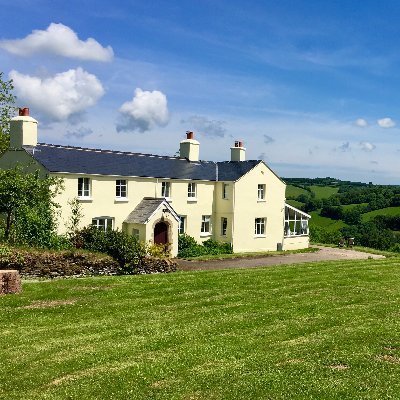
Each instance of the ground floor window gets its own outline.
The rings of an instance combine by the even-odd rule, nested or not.
[[[255,235],[259,236],[261,235],[265,235],[266,218],[255,218]]]
[[[223,217],[221,219],[221,236],[226,236],[227,232],[227,224],[228,222],[227,218]]]
[[[186,220],[186,216],[179,215],[179,224],[178,233],[180,234],[184,234],[185,232]]]
[[[92,219],[92,225],[101,230],[105,231],[112,230],[113,228],[114,223],[114,219],[111,217],[97,217]]]
[[[201,229],[201,233],[205,234],[206,233],[211,233],[211,228],[210,217],[211,219],[210,215],[204,215],[202,216]]]

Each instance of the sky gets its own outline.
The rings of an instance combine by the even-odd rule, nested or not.
[[[245,142],[247,159],[262,159],[281,177],[329,177],[380,184],[400,184],[400,23],[400,2],[396,0],[375,1],[335,0],[246,0],[185,0],[116,1],[0,0],[0,70],[6,79],[12,79],[18,106],[30,108],[31,115],[39,121],[39,142],[175,156],[186,131],[193,131],[200,144],[200,159],[220,161],[230,159],[230,148],[236,139]]]

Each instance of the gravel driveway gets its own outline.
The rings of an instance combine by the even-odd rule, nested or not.
[[[319,251],[312,253],[300,253],[262,257],[253,257],[221,260],[201,261],[197,261],[177,260],[178,265],[178,269],[190,271],[191,270],[211,270],[218,269],[241,268],[249,268],[263,266],[268,266],[286,264],[290,264],[321,261],[334,260],[369,259],[367,258],[381,259],[385,258],[384,256],[362,252],[350,249],[340,248],[336,248],[317,246]]]

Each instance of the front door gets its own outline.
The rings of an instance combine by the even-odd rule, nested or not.
[[[154,243],[159,244],[167,244],[168,242],[168,225],[164,222],[160,222],[155,225],[154,232]]]

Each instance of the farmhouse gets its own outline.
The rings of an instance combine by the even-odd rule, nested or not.
[[[54,199],[62,207],[58,223],[59,233],[64,233],[71,213],[70,201],[78,197],[84,216],[81,222],[82,226],[92,224],[101,229],[120,229],[145,241],[170,244],[172,254],[176,256],[178,249],[178,235],[184,232],[201,242],[210,238],[231,244],[235,252],[251,252],[281,249],[285,250],[309,247],[308,227],[309,215],[285,203],[285,183],[261,160],[246,160],[244,144],[238,140],[231,149],[231,161],[217,162],[199,160],[199,142],[195,140],[193,132],[187,132],[186,138],[180,142],[180,157],[173,157],[38,143],[37,121],[29,116],[29,108],[20,109],[19,115],[11,120],[10,133],[10,146],[0,159],[0,168],[5,169],[21,165],[28,171],[39,170],[44,175],[61,177],[64,181],[65,190]]]

